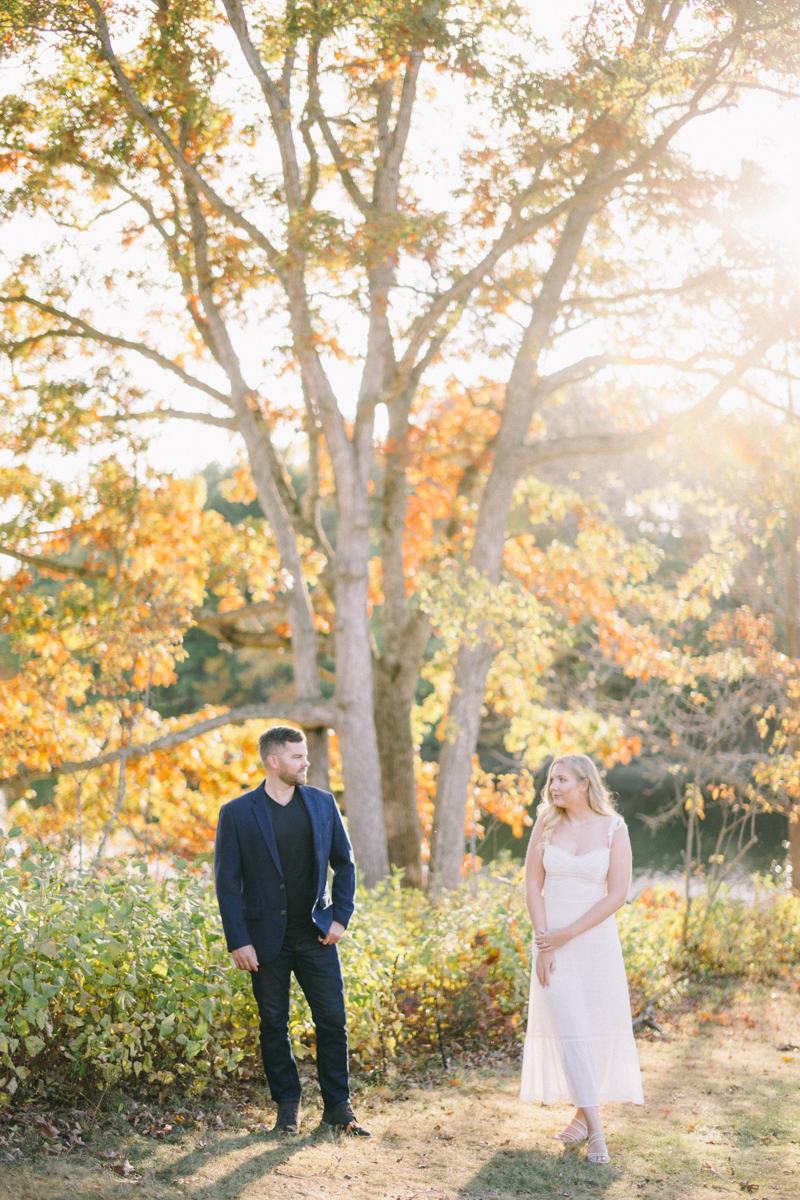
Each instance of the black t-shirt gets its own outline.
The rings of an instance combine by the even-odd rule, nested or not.
[[[296,935],[314,930],[311,913],[315,897],[315,884],[316,866],[314,852],[312,827],[304,802],[296,788],[291,799],[286,805],[280,805],[271,796],[266,795],[284,881],[286,898],[287,934]]]

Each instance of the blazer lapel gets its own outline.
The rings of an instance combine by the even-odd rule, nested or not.
[[[256,816],[270,854],[279,873],[283,877],[276,841],[267,803],[264,782],[262,782],[253,794],[253,802]]]
[[[312,828],[315,857],[319,881],[321,874],[321,857],[322,859],[320,820],[317,802],[313,794],[304,786],[299,786],[297,789],[304,803],[309,816]]]

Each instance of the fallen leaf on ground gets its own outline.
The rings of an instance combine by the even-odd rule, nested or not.
[[[119,1175],[126,1177],[134,1173],[135,1169],[126,1157],[122,1164],[112,1164],[111,1169]]]

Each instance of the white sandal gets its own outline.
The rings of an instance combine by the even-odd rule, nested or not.
[[[563,1143],[571,1144],[580,1143],[587,1137],[588,1129],[586,1124],[580,1118],[574,1117],[563,1131],[554,1135],[554,1139]]]
[[[587,1151],[587,1159],[594,1164],[606,1164],[610,1163],[610,1157],[608,1153],[592,1152],[591,1147],[593,1142],[600,1141],[605,1142],[604,1134],[600,1133],[595,1133],[590,1136],[588,1140]]]

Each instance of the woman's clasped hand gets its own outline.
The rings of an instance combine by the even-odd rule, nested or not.
[[[535,936],[535,944],[538,950],[535,966],[536,976],[543,987],[549,986],[551,976],[555,970],[555,962],[554,951],[566,944],[574,935],[567,929],[557,929],[553,930],[547,930]]]
[[[574,935],[567,927],[561,929],[547,930],[535,936],[535,943],[538,950],[543,951],[554,950],[561,947],[571,940]]]

